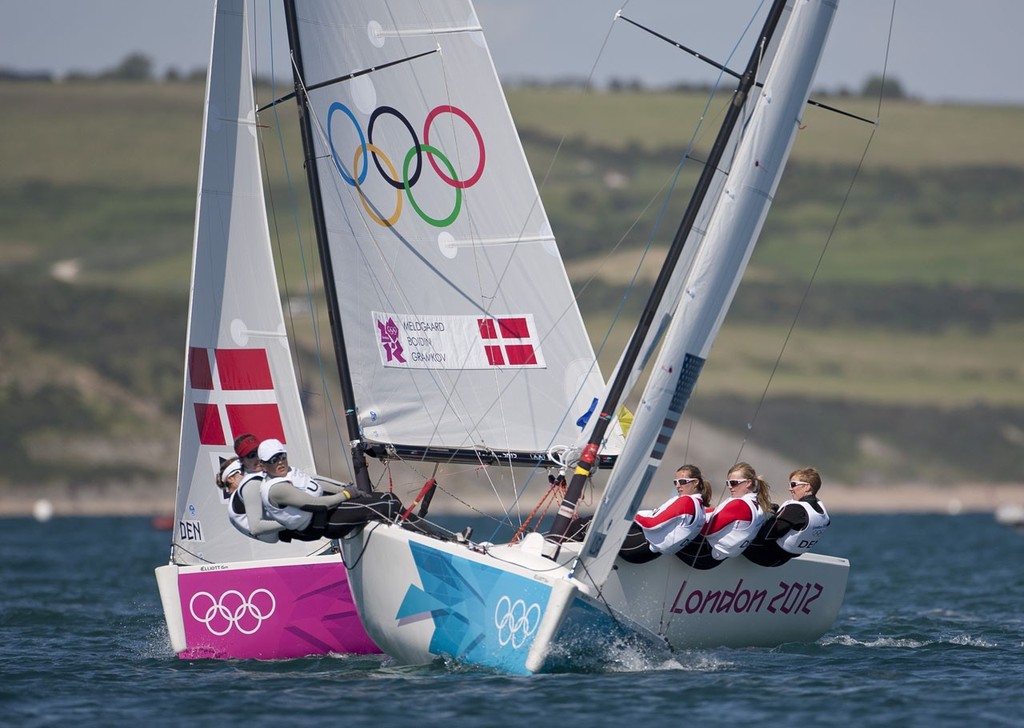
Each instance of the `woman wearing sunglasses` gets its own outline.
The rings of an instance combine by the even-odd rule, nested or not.
[[[270,518],[264,510],[261,494],[261,486],[267,476],[258,456],[259,441],[252,433],[245,433],[234,440],[234,449],[237,457],[223,462],[217,484],[229,500],[229,521],[241,534],[269,543],[277,543],[284,528],[282,524]]]
[[[700,535],[677,553],[678,557],[692,567],[703,570],[714,568],[728,558],[742,553],[749,545],[757,534],[767,515],[772,512],[769,484],[758,475],[751,465],[740,462],[731,468],[726,481],[730,497],[724,501],[709,515]]]
[[[782,504],[777,514],[766,523],[752,543],[743,553],[746,558],[759,565],[770,567],[780,566],[795,556],[811,550],[830,524],[830,518],[823,504],[816,496],[821,486],[820,474],[813,467],[794,470],[789,477],[789,487],[791,498]]]
[[[644,563],[655,559],[662,553],[675,553],[699,534],[706,521],[706,511],[710,508],[711,490],[697,466],[688,464],[678,467],[672,482],[676,494],[657,508],[637,511],[634,521],[619,553],[624,560],[633,563]]]
[[[320,476],[311,476],[289,465],[285,447],[278,439],[266,439],[258,445],[258,458],[268,477],[261,483],[260,491],[264,513],[283,527],[279,537],[284,541],[295,540],[309,541],[346,536],[353,528],[373,519],[391,520],[401,511],[401,502],[390,493],[361,494],[348,484],[333,482]]]

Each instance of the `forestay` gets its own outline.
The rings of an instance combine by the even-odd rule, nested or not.
[[[233,438],[248,431],[261,438],[276,437],[287,443],[291,465],[312,471],[313,459],[286,335],[267,222],[257,144],[255,113],[243,0],[219,0],[207,85],[189,311],[184,389],[172,562],[179,564],[238,561],[305,555],[317,547],[314,543],[267,544],[242,535],[228,523],[227,502],[214,482],[221,458],[233,457]]]
[[[362,433],[369,441],[418,448],[466,448],[506,459],[536,460],[553,446],[573,445],[581,429],[575,423],[601,394],[602,380],[547,218],[506,104],[473,7],[462,0],[430,3],[429,18],[418,1],[393,2],[295,3],[304,75],[316,137],[318,174],[346,348]]]

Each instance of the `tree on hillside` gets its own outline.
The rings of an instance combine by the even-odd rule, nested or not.
[[[905,99],[907,96],[903,89],[901,84],[897,79],[890,77],[887,78],[880,75],[872,75],[865,82],[861,90],[862,97],[875,98]]]
[[[153,63],[149,57],[139,52],[134,52],[125,57],[118,66],[103,73],[102,77],[107,79],[131,81],[147,81],[153,79]]]

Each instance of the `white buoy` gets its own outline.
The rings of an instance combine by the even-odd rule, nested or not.
[[[33,506],[33,517],[39,522],[47,522],[53,515],[53,504],[47,499],[43,498],[36,501]]]

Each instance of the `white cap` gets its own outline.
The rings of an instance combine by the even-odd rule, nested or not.
[[[242,472],[242,464],[239,458],[233,458],[221,473],[221,477],[222,481],[226,482],[227,478],[234,474]]]
[[[268,462],[271,458],[280,453],[287,453],[283,443],[276,439],[271,438],[261,442],[258,448],[258,456],[261,461]]]

